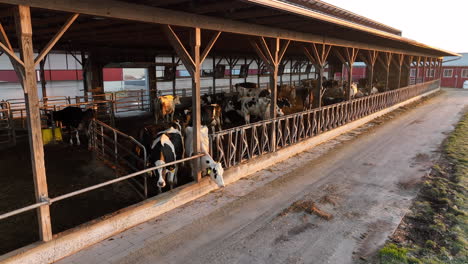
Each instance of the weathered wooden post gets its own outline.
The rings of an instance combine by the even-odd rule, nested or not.
[[[269,46],[265,38],[259,36],[258,41],[252,40],[250,42],[252,46],[263,62],[269,67],[270,71],[270,88],[271,94],[270,113],[270,117],[275,120],[276,116],[277,87],[278,77],[278,70],[279,66],[288,47],[291,41],[287,39],[283,46],[281,46],[281,40],[278,38],[273,38],[274,42],[271,49]],[[276,126],[275,121],[273,121],[270,136],[271,151],[273,152],[276,151]]]
[[[351,87],[353,80],[353,64],[355,63],[359,50],[360,49],[354,48],[342,48],[342,52],[337,48],[335,49],[334,50],[336,55],[342,63],[346,68],[348,73],[347,80],[347,86],[345,92],[346,101],[351,99]]]
[[[315,70],[318,71],[319,76],[317,82],[317,88],[313,92],[313,107],[317,108],[321,107],[322,98],[323,84],[324,71],[328,56],[330,52],[332,46],[324,44],[318,44],[312,43],[311,46],[312,53],[305,45],[303,48],[304,53],[306,56],[314,66]]]
[[[169,40],[172,46],[192,77],[192,114],[193,136],[193,151],[195,155],[201,153],[201,107],[201,66],[203,62],[219,37],[221,33],[220,31],[216,32],[205,48],[202,53],[200,53],[201,41],[201,28],[195,28],[191,33],[190,42],[191,52],[189,53],[182,43],[181,41],[170,25],[164,25],[162,28]],[[197,159],[192,162],[194,163],[192,174],[198,183],[201,180],[200,159]]]
[[[31,155],[32,167],[35,188],[36,202],[42,202],[48,200],[48,193],[44,157],[44,152],[41,129],[41,122],[39,108],[35,67],[32,38],[32,29],[30,11],[29,6],[25,6],[19,5],[15,16],[20,52],[24,65],[23,87],[24,91],[26,105],[28,133],[29,137]],[[38,208],[39,233],[41,240],[48,241],[52,239],[52,234],[49,205],[44,205]]]

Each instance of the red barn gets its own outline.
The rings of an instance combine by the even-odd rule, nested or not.
[[[442,70],[441,87],[448,87],[463,88],[463,83],[468,80],[468,53],[459,53],[463,57],[444,57],[442,66]]]

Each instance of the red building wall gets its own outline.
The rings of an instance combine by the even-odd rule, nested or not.
[[[462,70],[464,69],[468,69],[468,66],[462,67],[457,67],[445,66],[447,67],[442,67],[442,75],[445,68],[446,69],[453,69],[453,72],[452,77],[443,77],[443,74],[441,80],[441,86],[443,87],[447,87],[462,88],[463,86],[463,82],[467,80],[468,80],[468,78],[462,78]]]
[[[82,70],[46,70],[45,73],[46,81],[64,81],[81,80],[83,79]],[[123,68],[104,68],[103,71],[103,75],[104,81],[123,81]],[[0,82],[18,82],[17,76],[14,70],[0,70]]]

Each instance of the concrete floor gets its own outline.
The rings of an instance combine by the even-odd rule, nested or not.
[[[421,180],[437,157],[440,144],[451,130],[468,104],[468,91],[448,89],[443,94],[405,112],[397,112],[396,117],[376,126],[381,121],[371,123],[237,182],[145,223],[114,236],[58,262],[62,264],[73,263],[303,263],[358,263],[372,255],[396,228],[416,195]],[[330,221],[302,212],[281,213],[294,202],[307,200],[314,201],[320,209],[334,216]]]

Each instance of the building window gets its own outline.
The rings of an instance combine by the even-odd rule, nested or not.
[[[434,69],[429,69],[431,70],[427,69],[426,72],[426,77],[434,77]]]
[[[410,77],[415,77],[416,75],[416,69],[411,69],[410,72]]]
[[[443,77],[448,78],[452,77],[453,75],[453,69],[444,69],[443,76]]]
[[[461,75],[462,78],[468,78],[468,69],[463,69]]]

